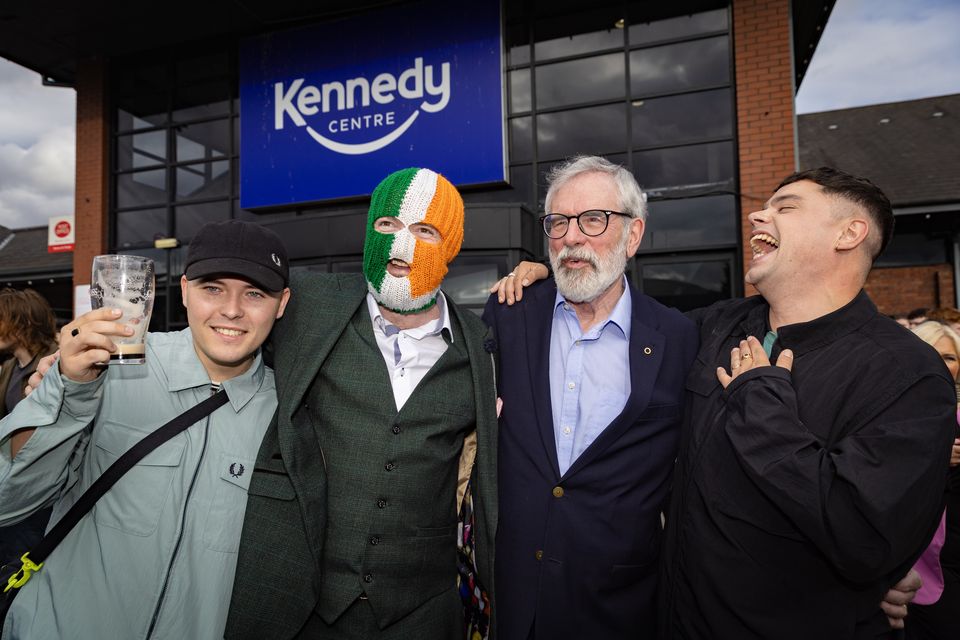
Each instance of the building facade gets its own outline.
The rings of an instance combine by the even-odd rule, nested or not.
[[[834,2],[791,3],[787,0],[680,1],[676,3],[539,1],[501,3],[503,110],[507,143],[505,182],[462,188],[467,208],[465,242],[445,285],[456,301],[480,310],[489,285],[520,259],[542,256],[545,247],[539,226],[548,169],[572,154],[599,154],[630,168],[649,195],[650,218],[639,256],[629,265],[629,276],[638,287],[669,305],[687,309],[745,293],[742,281],[747,214],[768,198],[772,188],[797,166],[794,95]],[[52,20],[43,8],[19,2],[0,34],[0,54],[77,89],[77,150],[75,284],[88,284],[91,256],[110,252],[146,255],[158,262],[158,292],[153,327],[174,328],[186,325],[178,285],[186,249],[196,229],[205,222],[239,218],[270,226],[286,241],[293,268],[334,272],[360,269],[367,201],[362,197],[251,208],[241,207],[241,47],[252,38],[299,28],[405,9],[418,3],[320,3],[308,13],[298,3],[213,2],[198,8],[178,1],[164,6],[162,15],[94,15],[74,7]],[[4,30],[40,34],[36,41],[5,37]],[[155,23],[148,33],[142,21]]]

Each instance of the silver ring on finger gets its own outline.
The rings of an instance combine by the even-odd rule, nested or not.
[[[515,277],[516,275],[516,273],[514,272],[509,272],[506,277]]]

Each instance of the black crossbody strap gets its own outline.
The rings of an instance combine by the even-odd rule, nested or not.
[[[5,589],[18,588],[26,582],[32,572],[36,571],[49,555],[107,491],[126,473],[147,455],[168,440],[209,415],[228,401],[226,392],[221,390],[158,428],[142,439],[117,459],[80,497],[76,502],[39,543],[22,558],[24,565],[10,580]]]

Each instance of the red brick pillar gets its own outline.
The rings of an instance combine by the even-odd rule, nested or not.
[[[76,226],[76,239],[73,261],[74,285],[90,284],[92,257],[106,252],[108,243],[109,161],[109,123],[106,62],[99,58],[78,60],[76,80],[77,89],[75,218]]]
[[[751,253],[749,246],[750,225],[747,216],[769,198],[777,184],[786,176],[795,171],[794,100],[789,0],[733,0],[733,30],[737,107],[737,116],[744,271],[749,264]],[[752,286],[746,286],[745,294],[750,295],[757,293]]]

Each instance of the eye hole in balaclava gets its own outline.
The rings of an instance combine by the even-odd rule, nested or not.
[[[363,270],[370,292],[381,306],[398,313],[413,313],[425,310],[435,304],[440,285],[448,270],[448,265],[458,254],[462,243],[464,218],[463,201],[456,189],[447,179],[433,171],[422,168],[409,168],[392,173],[378,185],[371,196],[364,249]],[[440,233],[441,240],[436,245],[416,238],[409,227],[418,223],[430,225]],[[383,233],[375,228],[375,221],[383,217],[397,217],[404,227],[393,233]],[[409,274],[402,277],[391,275],[386,268],[391,260],[400,261],[410,267]]]

